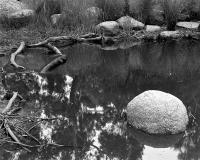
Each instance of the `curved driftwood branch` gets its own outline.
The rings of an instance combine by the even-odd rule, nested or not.
[[[56,58],[44,67],[41,71],[41,73],[45,73],[58,66],[66,62],[67,58],[67,56],[65,55],[61,55],[63,56],[60,56]]]
[[[13,65],[17,68],[21,68],[24,69],[24,67],[19,65],[15,62],[15,57],[16,59],[17,54],[21,53],[25,48],[25,42],[21,42],[21,43],[18,49],[16,49],[18,50],[11,54],[11,56],[10,61],[12,65]]]
[[[52,45],[49,43],[48,42],[45,46],[49,49],[56,53],[56,54],[61,55],[62,55],[61,51],[56,47]]]

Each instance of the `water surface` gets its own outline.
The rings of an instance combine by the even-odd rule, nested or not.
[[[199,149],[200,145],[199,138],[200,134],[199,130],[200,114],[199,116],[200,104],[200,43],[196,41],[182,40],[184,41],[169,41],[157,43],[150,42],[124,49],[121,47],[116,47],[111,50],[92,45],[75,45],[61,50],[69,57],[66,63],[47,74],[39,74],[38,72],[49,62],[56,57],[54,55],[50,55],[44,50],[40,49],[28,50],[24,54],[17,56],[17,63],[24,66],[34,72],[13,74],[13,71],[2,76],[6,88],[14,91],[18,91],[26,100],[25,108],[21,114],[34,113],[41,117],[56,118],[60,119],[49,122],[42,123],[36,127],[33,133],[47,142],[67,145],[71,147],[49,147],[38,150],[34,149],[31,153],[27,153],[18,149],[11,153],[5,146],[0,147],[0,156],[2,160],[15,158],[25,160],[29,159],[32,160],[40,159],[49,160],[81,159],[90,160],[95,159],[122,160],[161,160],[165,159],[174,160],[195,160],[200,158]],[[181,99],[186,106],[191,116],[189,125],[185,135],[166,136],[162,137],[152,136],[136,130],[127,127],[126,123],[122,114],[130,100],[146,90],[159,90],[170,93]]]

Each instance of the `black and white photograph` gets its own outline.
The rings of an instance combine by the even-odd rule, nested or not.
[[[200,160],[200,0],[0,0],[0,160]]]

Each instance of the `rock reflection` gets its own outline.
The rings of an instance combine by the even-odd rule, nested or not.
[[[58,118],[50,122],[44,122],[31,132],[42,140],[52,143],[63,144],[72,147],[63,148],[47,147],[40,150],[33,150],[33,153],[15,152],[9,153],[5,151],[5,147],[0,146],[0,159],[7,159],[11,158],[15,155],[19,159],[78,159],[115,159],[130,160],[145,159],[151,156],[155,156],[162,153],[163,157],[167,151],[170,154],[172,159],[199,159],[199,149],[200,143],[199,138],[200,130],[199,128],[200,98],[199,77],[200,79],[199,64],[199,42],[193,41],[189,42],[185,41],[175,42],[150,43],[129,48],[125,50],[119,49],[112,51],[107,51],[99,49],[94,46],[84,45],[75,46],[63,49],[64,53],[68,54],[69,58],[66,64],[45,75],[36,72],[24,73],[7,73],[2,76],[5,88],[12,91],[18,91],[26,100],[23,111],[19,114],[26,115],[29,113],[45,118]],[[137,136],[136,132],[131,134],[127,130],[121,115],[129,101],[139,94],[146,90],[153,90],[159,90],[170,93],[178,97],[184,102],[193,116],[190,124],[188,128],[187,135],[183,137],[157,137],[145,136],[140,132]],[[38,71],[54,57],[38,54],[38,56],[31,56],[31,62],[35,57],[35,63],[40,55],[39,67],[29,65],[25,65],[31,69]],[[19,59],[25,59],[29,57],[18,57],[19,64],[22,65],[27,61]],[[33,50],[26,54],[32,54]]]

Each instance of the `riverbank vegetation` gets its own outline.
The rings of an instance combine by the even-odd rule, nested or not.
[[[31,44],[43,40],[46,38],[51,36],[66,35],[78,35],[86,33],[95,31],[95,26],[99,23],[105,21],[116,20],[124,15],[128,15],[142,22],[146,25],[150,24],[157,25],[167,26],[167,30],[175,30],[176,24],[177,21],[184,20],[189,21],[193,20],[198,21],[200,18],[200,2],[197,0],[185,0],[183,1],[177,0],[112,0],[68,0],[20,0],[29,6],[29,8],[35,10],[35,16],[32,18],[30,23],[24,27],[16,29],[16,28],[5,27],[0,30],[0,35],[1,39],[0,43],[1,47],[8,46],[16,46],[21,40],[25,41],[29,40]],[[62,14],[56,24],[52,24],[51,16],[55,14]],[[9,27],[9,22],[4,21],[3,25]],[[7,25],[4,23],[8,23]]]

